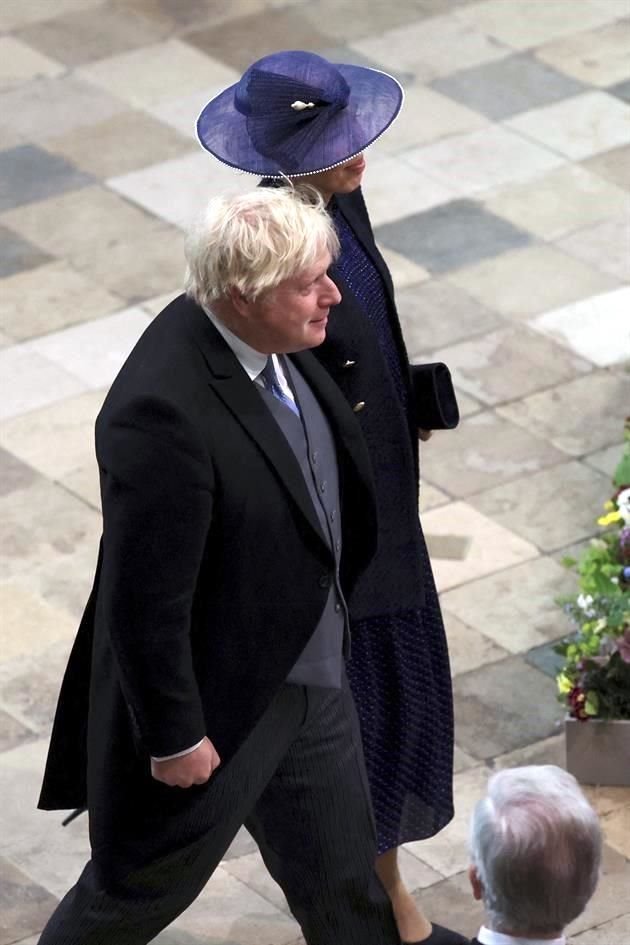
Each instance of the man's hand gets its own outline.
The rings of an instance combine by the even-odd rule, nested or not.
[[[430,439],[432,435],[433,431],[431,430],[425,430],[418,427],[418,436],[421,441],[426,441]]]
[[[151,773],[153,778],[171,787],[187,788],[193,785],[200,785],[206,783],[215,769],[220,765],[221,760],[211,741],[206,736],[202,743],[192,752],[186,755],[166,761],[159,761],[151,760]]]

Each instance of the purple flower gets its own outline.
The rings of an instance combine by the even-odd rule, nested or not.
[[[622,637],[617,641],[617,649],[623,661],[630,664],[630,629],[626,629]]]

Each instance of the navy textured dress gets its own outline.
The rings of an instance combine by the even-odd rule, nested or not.
[[[344,296],[341,305],[331,311],[328,341],[315,352],[337,377],[342,389],[359,358],[368,375],[364,375],[365,400],[354,405],[372,458],[379,516],[379,551],[350,599],[352,652],[347,668],[360,719],[377,827],[379,853],[406,842],[432,836],[452,819],[453,714],[450,670],[445,634],[429,559],[417,514],[417,418],[411,392],[409,367],[393,303],[388,298],[386,283],[373,258],[378,251],[366,234],[361,242],[335,199],[330,208],[341,243],[341,253],[331,273]],[[349,209],[355,205],[368,219],[360,194],[344,198]],[[346,392],[352,401],[357,391],[347,386]]]

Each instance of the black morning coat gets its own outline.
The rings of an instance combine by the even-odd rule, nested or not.
[[[249,377],[202,310],[193,302],[180,295],[149,325],[116,378],[96,422],[96,442],[103,506],[103,535],[94,584],[72,651],[59,698],[39,806],[45,810],[79,807],[105,807],[112,779],[124,779],[125,790],[141,792],[152,756],[171,755],[209,736],[225,765],[260,717],[289,672],[317,624],[328,594],[334,565],[295,456]],[[350,590],[376,549],[376,520],[369,460],[356,418],[334,382],[309,351],[292,357],[319,400],[331,424],[338,451],[343,527],[342,585]]]

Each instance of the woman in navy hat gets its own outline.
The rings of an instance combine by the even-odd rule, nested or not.
[[[396,80],[383,72],[352,65],[334,65],[311,52],[285,51],[267,56],[250,66],[239,82],[222,92],[203,109],[196,126],[202,146],[226,165],[266,178],[265,184],[306,183],[319,189],[335,222],[342,250],[332,272],[343,299],[330,313],[326,341],[315,352],[346,395],[360,421],[372,459],[379,510],[379,552],[350,599],[352,651],[348,672],[359,715],[375,813],[380,854],[376,869],[391,899],[403,942],[431,945],[457,945],[467,939],[427,921],[402,883],[397,863],[398,845],[433,836],[453,817],[452,789],[453,719],[450,670],[445,634],[429,559],[417,514],[418,479],[418,437],[426,438],[425,430],[455,427],[460,417],[448,370],[442,363],[410,367],[395,306],[391,276],[377,248],[360,187],[365,165],[363,151],[389,127],[401,108],[404,93]]]

